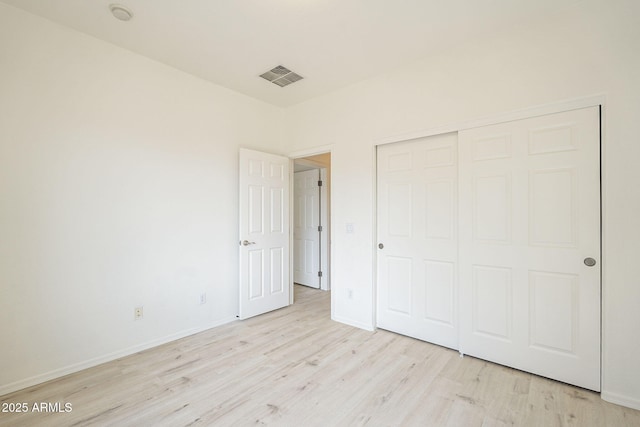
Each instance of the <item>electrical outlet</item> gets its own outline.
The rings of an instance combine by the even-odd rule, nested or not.
[[[143,318],[143,307],[142,306],[134,308],[134,320],[139,320]]]
[[[207,299],[207,297],[206,293],[202,293],[200,296],[200,303],[201,305],[206,303]]]
[[[353,291],[352,289],[348,289],[347,292],[348,299],[353,299]]]

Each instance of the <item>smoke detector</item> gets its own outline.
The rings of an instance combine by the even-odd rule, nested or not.
[[[288,85],[296,82],[304,78],[303,77],[281,65],[279,65],[274,68],[260,75],[264,79],[281,87],[284,87]]]
[[[133,15],[131,11],[124,6],[116,4],[111,4],[109,7],[111,12],[115,18],[116,18],[122,21],[128,21],[132,19]]]

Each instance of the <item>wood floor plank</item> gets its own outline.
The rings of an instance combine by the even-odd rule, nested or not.
[[[70,402],[74,407],[70,413],[0,413],[0,426],[237,426],[260,425],[283,426],[566,426],[640,426],[640,412],[601,401],[598,394],[470,357],[461,358],[455,351],[382,330],[370,332],[330,321],[330,293],[296,285],[295,305],[244,321],[238,321],[46,383],[0,397],[0,403]]]

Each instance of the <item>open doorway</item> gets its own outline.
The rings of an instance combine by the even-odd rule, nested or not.
[[[293,203],[293,280],[295,284],[326,291],[330,290],[330,229],[331,153],[324,153],[294,160]]]

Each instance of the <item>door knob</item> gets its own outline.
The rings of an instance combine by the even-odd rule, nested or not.
[[[594,258],[588,257],[584,259],[584,264],[589,267],[592,267],[596,265],[596,261]]]
[[[381,243],[379,243],[378,246],[379,249],[383,249],[384,247],[385,246]]]
[[[247,240],[243,240],[242,243],[243,246],[246,246],[255,244],[255,242],[251,242]]]

